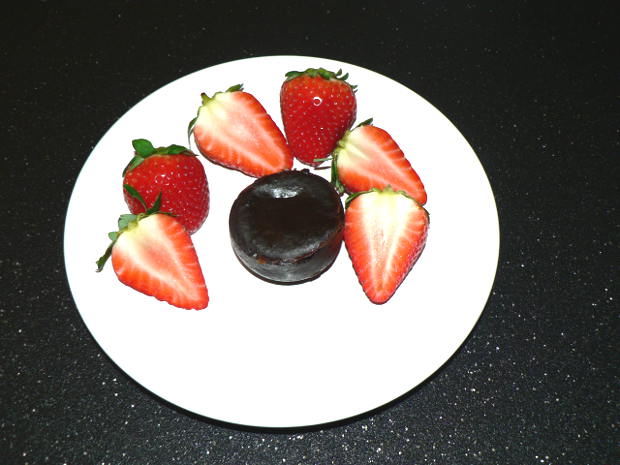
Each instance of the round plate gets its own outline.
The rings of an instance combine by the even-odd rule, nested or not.
[[[296,427],[333,422],[372,410],[408,392],[442,366],[466,339],[482,312],[491,289],[498,261],[499,235],[497,213],[492,190],[475,153],[457,129],[437,109],[409,89],[380,74],[350,64],[319,58],[292,56],[273,56],[245,59],[211,67],[178,79],[149,95],[119,119],[96,145],[77,179],[67,212],[64,242],[65,261],[69,284],[79,312],[96,341],[114,362],[141,385],[167,401],[195,413],[225,422],[262,427]],[[203,311],[185,311],[134,291],[118,282],[110,264],[99,274],[94,263],[108,246],[107,232],[115,230],[118,215],[128,211],[122,196],[122,171],[132,154],[131,140],[147,137],[156,145],[187,144],[187,126],[201,103],[200,92],[211,94],[240,83],[261,102],[280,128],[279,90],[286,71],[321,67],[350,74],[349,82],[358,86],[358,122],[373,116],[375,125],[387,130],[401,147],[426,186],[431,220],[426,249],[391,301],[379,306],[372,304],[361,290],[344,245],[333,266],[318,279],[302,284],[285,286],[264,282],[246,271],[233,254],[228,233],[228,214],[235,197],[255,179],[203,160],[211,190],[211,211],[203,227],[193,237],[212,301]],[[329,169],[312,171],[329,178]]]

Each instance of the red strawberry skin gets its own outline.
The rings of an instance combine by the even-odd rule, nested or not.
[[[361,125],[347,133],[339,143],[334,155],[338,180],[346,191],[351,193],[369,190],[373,188],[382,189],[390,185],[394,190],[404,190],[423,206],[427,201],[427,193],[419,176],[405,156],[402,150],[388,132],[378,127],[370,125]]]
[[[208,182],[204,168],[198,157],[188,151],[176,154],[153,154],[145,158],[139,165],[132,169],[128,168],[124,176],[123,185],[129,185],[138,191],[148,206],[152,205],[161,191],[162,201],[160,210],[174,214],[191,235],[197,231],[202,225],[208,215],[210,203],[210,196]],[[124,188],[123,190],[125,200],[131,212],[137,214],[145,211],[144,206]]]
[[[203,105],[199,108],[197,118],[190,123],[190,129],[193,133],[196,144],[200,152],[210,161],[242,172],[250,176],[259,177],[292,168],[293,157],[284,135],[260,103],[252,94],[241,91],[241,86],[234,86],[225,92],[218,92],[211,98],[202,93]]]
[[[316,166],[321,163],[314,160],[327,157],[334,149],[338,142],[355,121],[357,109],[357,105],[354,88],[345,81],[346,77],[339,77],[339,73],[334,73],[321,69],[309,69],[302,73],[296,72],[287,73],[288,78],[282,85],[280,95],[281,112],[286,136],[294,157],[303,163],[312,166]]]
[[[383,304],[391,298],[410,271],[422,252],[426,241],[429,224],[429,216],[425,209],[414,200],[400,192],[396,192],[388,188],[384,190],[374,190],[360,194],[353,198],[348,206],[345,215],[344,242],[361,285],[369,300],[376,304]]]
[[[190,236],[180,222],[170,215],[154,214],[138,220],[135,225],[131,225],[119,235],[112,248],[111,258],[113,268],[119,280],[126,285],[142,293],[167,302],[174,306],[186,309],[202,309],[208,306],[209,296],[200,264]]]

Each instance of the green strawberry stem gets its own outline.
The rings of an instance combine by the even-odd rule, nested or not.
[[[105,264],[111,255],[113,247],[116,241],[116,238],[112,240],[112,241],[109,245],[104,253],[96,262],[97,267],[96,272],[100,272],[104,269]]]
[[[362,195],[373,192],[377,192],[379,193],[383,191],[393,191],[391,187],[392,186],[386,186],[385,190],[381,190],[377,188],[372,188],[368,190],[364,191],[359,191],[349,195],[345,201],[345,209],[347,209],[352,201],[356,198]]]
[[[356,128],[368,125],[372,125],[373,121],[373,118],[370,118],[360,123],[356,126]]]
[[[214,93],[213,97],[209,97],[205,92],[201,93],[202,104],[205,105],[219,94],[224,93],[232,92],[243,91],[243,84],[237,84],[230,87],[225,91],[224,92],[220,91]]]
[[[136,139],[131,142],[137,154],[143,157],[147,157],[155,152],[155,148],[149,140],[145,139]]]
[[[330,154],[330,156],[322,158],[317,158],[313,159],[313,162],[317,163],[321,163],[326,161],[330,161],[332,160],[332,156]]]
[[[191,145],[190,140],[191,135],[193,131],[195,124],[198,118],[198,115],[192,119],[189,123],[187,129],[188,146],[189,145]]]
[[[348,73],[342,75],[342,70],[340,69],[335,73],[324,68],[320,67],[321,68],[309,68],[304,71],[290,71],[285,74],[286,81],[288,81],[303,75],[307,75],[311,77],[321,77],[324,79],[329,80],[333,79],[340,80],[347,83],[351,88],[354,92],[358,86],[349,84],[346,80],[348,79],[349,75]]]
[[[337,156],[334,156],[332,160],[330,173],[331,175],[331,182],[338,194],[341,195],[345,192],[345,187],[340,180],[338,172],[336,160]]]
[[[189,156],[197,156],[193,152],[184,146],[173,144],[168,146],[155,148],[149,140],[145,139],[133,139],[132,144],[135,150],[133,157],[123,171],[123,177],[129,171],[133,170],[143,162],[147,158],[154,155],[174,155],[181,154]]]
[[[136,189],[132,186],[128,184],[123,184],[123,186],[128,192],[132,197],[136,198],[143,207],[145,211],[149,209],[148,208],[143,198]]]

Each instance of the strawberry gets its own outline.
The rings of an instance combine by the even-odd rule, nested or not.
[[[293,71],[286,73],[286,79],[281,88],[280,96],[281,110],[285,133],[294,157],[305,164],[316,166],[321,163],[316,159],[322,159],[328,156],[345,133],[352,125],[356,119],[357,104],[353,86],[346,82],[348,74],[341,76],[341,69],[336,73],[321,68],[317,69],[310,68],[303,72]]]
[[[192,132],[199,151],[212,162],[237,170],[254,177],[259,177],[292,168],[293,158],[283,134],[258,100],[252,95],[242,91],[242,85],[236,85],[223,92],[216,92],[211,98],[202,92],[202,104],[199,108],[197,117],[190,122],[188,129],[189,136]]]
[[[395,191],[389,188],[383,189],[374,189],[352,195],[347,202],[348,206],[345,215],[344,242],[363,290],[372,303],[381,304],[390,299],[409,272],[420,255],[425,245],[429,223],[429,216],[426,210],[407,194],[401,191]]]
[[[126,285],[142,293],[149,295],[178,307],[188,309],[203,309],[208,305],[209,297],[200,264],[190,236],[182,224],[171,215],[159,212],[162,196],[158,196],[154,206],[137,215],[129,214],[121,215],[118,224],[119,230],[109,234],[112,242],[104,254],[97,262],[97,271],[101,271],[110,255],[113,268],[119,280]]]
[[[427,200],[427,195],[422,181],[405,156],[403,152],[388,132],[370,124],[373,120],[368,120],[345,134],[334,151],[332,158],[332,182],[340,193],[346,190],[351,193],[377,188],[382,189],[389,185],[395,190],[402,190],[406,192],[423,206]]]
[[[175,215],[191,235],[197,231],[204,222],[208,214],[210,200],[208,183],[203,165],[195,154],[184,147],[176,145],[156,148],[146,139],[137,139],[132,142],[135,151],[134,156],[123,172],[124,197],[131,213],[135,214],[144,213],[146,209],[129,190],[138,191],[144,199],[145,203],[149,205],[153,204],[158,195],[162,194],[162,209]]]

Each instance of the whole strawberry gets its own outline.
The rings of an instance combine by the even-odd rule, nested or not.
[[[331,153],[345,133],[355,121],[357,108],[355,93],[355,87],[346,82],[348,74],[341,75],[341,69],[336,73],[321,68],[317,69],[310,68],[302,72],[293,71],[286,73],[286,79],[281,88],[280,98],[282,117],[286,136],[294,157],[303,163],[314,166],[321,162],[316,159],[323,159]]]
[[[137,191],[142,197],[147,205],[152,205],[160,193],[162,197],[162,210],[173,214],[191,235],[197,231],[205,221],[209,211],[209,192],[208,183],[203,165],[196,155],[185,147],[177,145],[155,148],[150,141],[142,138],[131,141],[136,153],[123,172],[124,198],[132,214],[138,214],[145,211],[144,205],[137,200],[133,191]]]

